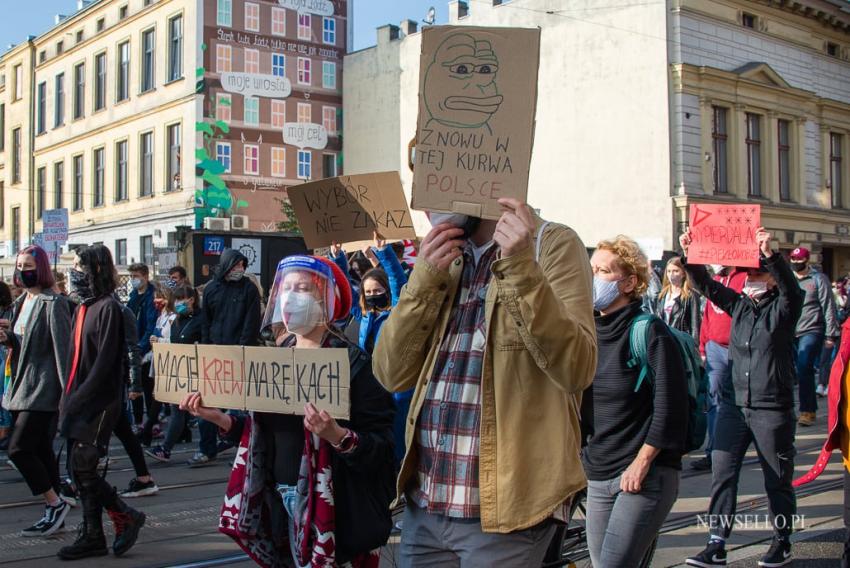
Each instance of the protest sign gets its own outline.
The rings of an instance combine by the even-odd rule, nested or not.
[[[290,187],[287,192],[308,248],[316,248],[329,245],[335,241],[341,243],[362,240],[372,240],[374,230],[387,240],[415,238],[415,231],[398,172],[383,172],[331,178]]]
[[[504,197],[526,200],[535,121],[540,35],[539,29],[489,28],[466,26],[431,26],[423,30],[419,85],[419,110],[414,161],[413,208],[430,211],[455,212],[497,220],[502,212],[497,200]]]
[[[693,239],[688,251],[688,261],[697,264],[717,264],[726,266],[759,267],[759,251],[755,236],[756,231],[760,226],[760,205],[730,205],[700,204],[690,206],[689,223]]]
[[[68,210],[65,208],[45,210],[42,217],[43,229],[43,239],[45,243],[57,243],[60,247],[68,241],[68,228],[69,223]]]
[[[659,261],[663,259],[664,247],[663,239],[659,237],[647,237],[643,238],[639,238],[635,239],[640,248],[650,261]]]
[[[154,343],[153,348],[153,361],[155,372],[155,398],[163,402],[179,403],[188,393],[201,392],[205,406],[298,415],[304,415],[304,405],[312,402],[317,409],[326,411],[335,418],[348,419],[350,414],[350,369],[347,349],[312,349],[168,344]]]

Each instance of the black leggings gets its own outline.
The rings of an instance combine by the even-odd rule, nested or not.
[[[150,416],[151,410],[151,405],[154,400],[153,394],[154,386],[153,378],[149,377],[150,371],[151,363],[143,363],[140,368],[141,378],[144,396],[136,399],[131,402],[135,423],[139,425],[143,424],[145,412]]]
[[[133,465],[137,477],[149,476],[149,472],[139,438],[134,434],[126,411],[123,407],[113,431],[113,433],[121,442]]]
[[[30,411],[12,411],[13,427],[8,450],[9,457],[23,476],[33,495],[42,495],[51,489],[58,490],[60,485],[58,463],[53,450],[53,443],[56,432],[58,416],[58,412]]]

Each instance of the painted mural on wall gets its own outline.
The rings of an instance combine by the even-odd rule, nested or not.
[[[347,0],[259,0],[247,8],[241,4],[204,0],[203,64],[196,70],[196,92],[203,95],[203,119],[196,123],[196,159],[195,226],[202,229],[206,218],[229,219],[232,229],[248,229],[256,231],[277,231],[286,224],[286,189],[291,185],[342,174],[341,127],[342,60],[345,55]]]

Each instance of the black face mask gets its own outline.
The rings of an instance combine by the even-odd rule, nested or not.
[[[38,278],[36,270],[23,270],[15,269],[15,276],[18,281],[22,283],[23,287],[28,288],[35,287],[38,283]]]
[[[93,298],[94,294],[91,287],[90,276],[88,273],[72,269],[70,272],[70,283],[71,293],[79,298],[83,302]]]
[[[481,222],[481,218],[471,216],[467,216],[467,220],[461,228],[463,229],[463,233],[462,238],[467,239],[471,237],[471,235],[475,233],[479,226]]]
[[[805,270],[807,266],[807,262],[796,262],[792,261],[790,264],[792,269],[796,272],[801,272]]]
[[[365,296],[365,302],[366,306],[371,309],[386,309],[389,305],[389,298],[387,293],[370,296]]]

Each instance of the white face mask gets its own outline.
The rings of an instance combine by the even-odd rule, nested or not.
[[[226,280],[231,281],[239,281],[243,278],[244,274],[244,269],[233,269],[225,276]]]
[[[754,300],[758,300],[765,295],[768,291],[767,282],[751,282],[748,280],[742,290],[742,293]]]
[[[713,264],[714,265],[709,265],[715,274],[719,274],[724,268],[724,266],[723,265]]]
[[[456,227],[464,227],[469,218],[467,215],[456,213],[449,213],[431,212],[429,215],[429,219],[432,226],[436,226],[443,223],[447,223]]]
[[[294,334],[302,336],[310,332],[325,321],[324,313],[321,304],[308,292],[288,292],[283,295],[280,302],[281,308],[281,317],[288,331]]]

